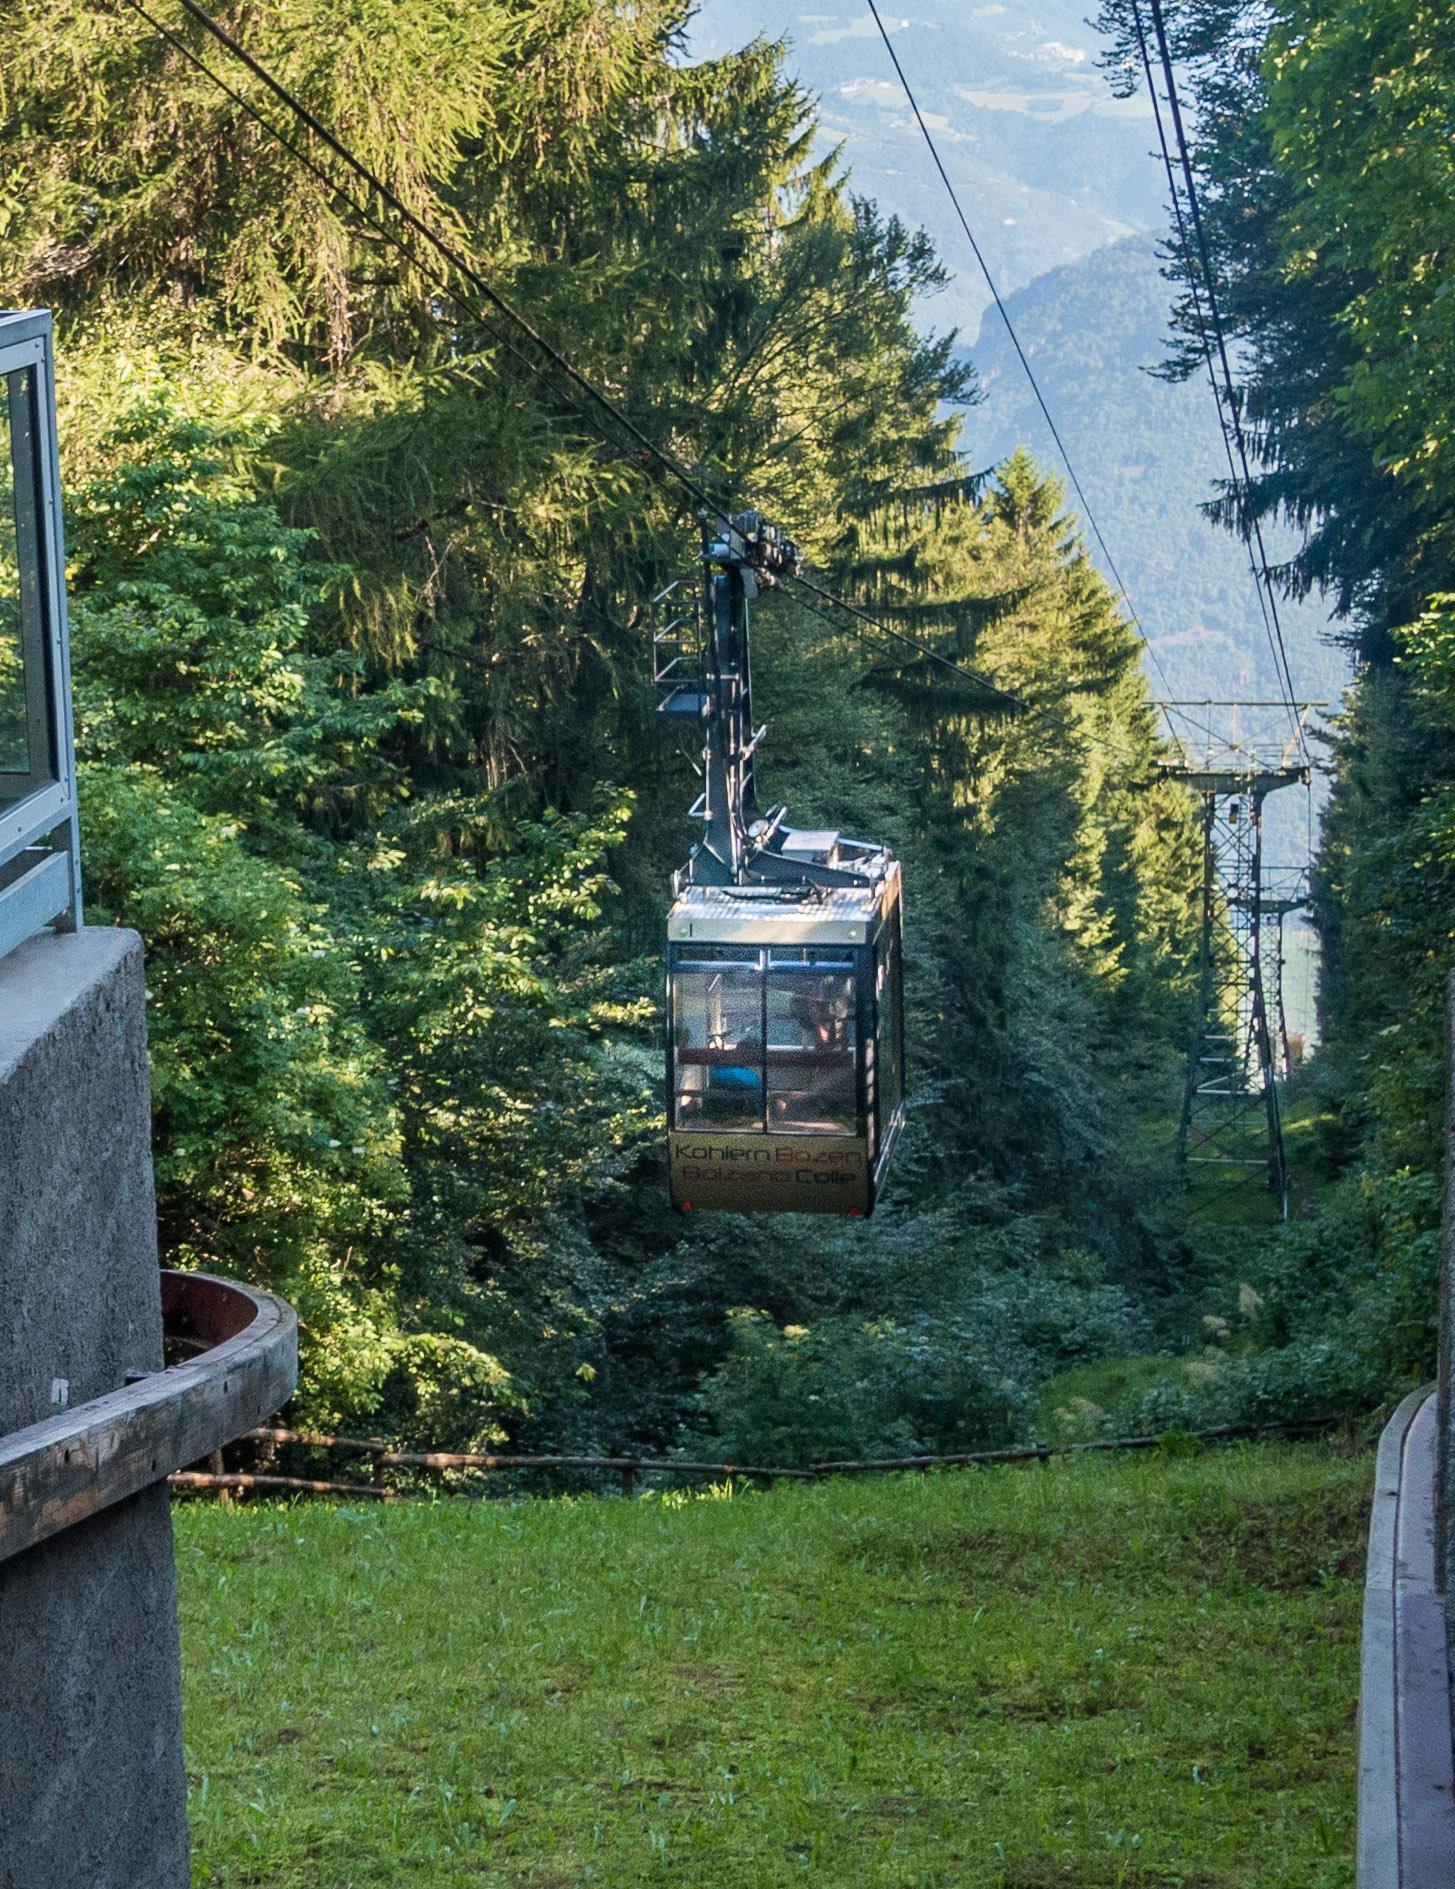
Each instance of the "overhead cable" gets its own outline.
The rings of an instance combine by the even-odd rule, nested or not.
[[[717,512],[719,503],[678,459],[648,436],[620,407],[604,394],[453,246],[412,210],[247,49],[195,0],[180,0],[184,9],[235,57],[352,170],[412,229],[519,331],[589,400],[627,433],[698,502]],[[140,0],[127,1],[155,27]],[[256,120],[279,135],[251,106],[244,106]],[[165,34],[175,46],[176,35]],[[318,166],[308,165],[318,175]]]
[[[961,676],[971,680],[1007,704],[1021,711],[1033,713],[1044,713],[1020,697],[1002,688],[987,676],[949,658],[932,647],[880,621],[860,607],[840,597],[800,574],[791,581],[844,610],[879,633],[906,645]]]
[[[1176,223],[1181,253],[1191,258],[1192,248],[1163,117],[1162,104],[1154,81],[1150,56],[1139,5],[1132,0],[1132,16],[1154,116],[1163,165],[1169,188],[1170,206]],[[1236,488],[1238,481],[1231,431],[1224,419],[1222,404],[1223,397],[1211,346],[1209,324],[1203,312],[1203,291],[1197,274],[1189,265],[1187,278],[1215,407],[1231,485]],[[1262,615],[1271,640],[1267,601],[1261,584],[1257,584]],[[1250,564],[1253,550],[1249,545]],[[1254,566],[1255,585],[1258,572]]]
[[[349,191],[207,63],[176,33],[150,12],[142,0],[124,0],[156,32],[294,158],[335,197],[340,198],[359,219],[453,299],[463,301],[455,287],[442,272],[431,274],[432,265],[365,203]],[[550,366],[548,359],[532,360],[499,326],[496,320],[474,308],[471,312],[486,325],[508,351],[534,376]],[[572,410],[584,419],[580,409],[573,406]]]
[[[1177,187],[1174,166],[1163,117],[1162,106],[1154,81],[1150,56],[1139,5],[1132,0],[1132,17],[1152,106],[1162,160],[1169,188],[1170,206],[1175,220],[1182,254],[1190,259],[1192,246],[1185,219],[1181,194]],[[1230,429],[1223,421],[1222,395],[1212,351],[1209,327],[1203,312],[1201,288],[1198,275],[1189,268],[1187,277],[1210,384],[1219,421],[1219,431],[1227,462],[1230,482],[1236,488],[1238,477]],[[1260,584],[1258,593],[1265,626],[1269,631],[1267,602]]]
[[[447,241],[418,216],[299,99],[194,0],[180,0],[186,11],[253,74],[295,117],[320,139],[459,275],[483,296],[493,310],[530,341],[542,357],[613,422],[624,429],[665,473],[713,516],[726,517],[727,499],[712,494],[679,460],[649,437],[628,415],[593,383]],[[413,264],[429,273],[429,265],[379,217],[346,190],[322,166],[208,64],[140,0],[124,0],[131,9],[333,193]],[[993,694],[1010,706],[1046,720],[1065,733],[1079,732],[1064,720],[1002,688],[988,677],[881,621],[862,608],[801,575],[793,580],[885,637],[898,642]],[[453,282],[435,276],[436,284],[455,299],[464,302]],[[502,337],[510,351],[534,371],[538,369],[507,337]],[[1084,496],[1068,459],[1067,470],[1084,505]],[[1116,571],[1097,530],[1109,566]],[[1101,746],[1101,737],[1086,735]]]
[[[1146,758],[1107,736],[1079,726],[1054,710],[1006,691],[988,677],[957,662],[876,618],[864,610],[800,575],[790,581],[820,596],[881,635],[902,643],[989,691],[1009,706],[1021,711],[1070,739],[1083,741],[1092,747],[1101,748],[1120,763],[1145,765]],[[807,599],[802,599],[803,605],[833,628],[841,628],[827,611]],[[1166,708],[1164,703],[1152,702],[1151,707]]]
[[[968,221],[881,16],[875,0],[868,0],[869,8],[941,180],[1016,353],[1108,569],[1151,660],[1169,695],[1170,685],[1158,657],[1143,628],[1079,478],[984,255]]]
[[[1198,294],[1193,243],[1189,238],[1165,130],[1138,0],[1131,0],[1132,15],[1154,114],[1193,302],[1236,498],[1240,485],[1248,506],[1247,527],[1239,519],[1274,661],[1275,676],[1305,761],[1309,758],[1278,612],[1276,593],[1260,521],[1251,511],[1252,471],[1217,294],[1216,281],[1182,114],[1161,0],[1148,0],[1169,109],[1202,278],[1202,296]],[[1243,474],[1240,483],[1234,454]]]

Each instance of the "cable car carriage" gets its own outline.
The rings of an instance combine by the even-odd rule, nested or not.
[[[721,522],[709,533],[702,556],[712,568],[707,627],[697,676],[682,675],[680,654],[659,670],[660,712],[705,722],[705,789],[691,814],[706,821],[704,837],[674,881],[668,920],[667,1086],[670,1190],[677,1208],[869,1214],[904,1117],[900,866],[883,845],[787,827],[783,807],[759,811],[751,761],[765,730],[751,728],[747,603],[760,589],[798,571],[798,551],[751,511]]]

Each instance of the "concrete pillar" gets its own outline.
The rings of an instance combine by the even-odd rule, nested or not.
[[[91,927],[71,934],[38,934],[0,961],[0,1436],[121,1387],[128,1373],[160,1370],[163,1356],[150,1145],[150,1100],[141,942],[133,932]],[[186,1889],[190,1881],[175,1579],[168,1491],[160,1482],[0,1564],[0,1889]]]

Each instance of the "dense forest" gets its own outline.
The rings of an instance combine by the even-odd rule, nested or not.
[[[1322,595],[1336,610],[1356,670],[1327,760],[1333,784],[1315,871],[1324,1042],[1310,1084],[1321,1155],[1334,1187],[1312,1224],[1289,1235],[1276,1284],[1284,1325],[1325,1304],[1330,1342],[1363,1363],[1363,1398],[1391,1388],[1373,1363],[1367,1334],[1380,1332],[1387,1366],[1405,1383],[1432,1373],[1445,1076],[1445,982],[1451,968],[1451,798],[1455,704],[1450,589],[1455,505],[1450,283],[1452,164],[1447,115],[1455,54],[1440,10],[1401,0],[1371,10],[1343,0],[1283,0],[1269,8],[1184,0],[1169,15],[1172,52],[1190,78],[1208,260],[1240,369],[1239,401],[1260,461],[1251,490],[1222,490],[1209,512],[1237,531],[1256,518],[1297,528],[1297,548],[1277,573],[1288,596]],[[1168,248],[1168,275],[1181,291],[1167,373],[1190,377],[1203,364],[1194,290],[1199,260]],[[1117,43],[1109,63],[1133,90],[1140,76],[1134,20],[1123,0],[1112,0],[1100,22]]]
[[[0,90],[0,295],[57,310],[88,916],[137,927],[147,946],[163,1259],[266,1281],[298,1304],[306,1346],[298,1418],[422,1442],[671,1448],[705,1429],[746,1459],[974,1446],[1059,1419],[1156,1424],[1373,1405],[1426,1369],[1432,1341],[1450,745],[1449,450],[1439,417],[1439,238],[1391,217],[1389,192],[1449,206],[1435,61],[1416,58],[1423,14],[1391,8],[1386,49],[1281,15],[1267,47],[1203,0],[1179,16],[1205,87],[1203,163],[1268,467],[1257,502],[1308,529],[1289,584],[1335,586],[1363,665],[1342,729],[1320,888],[1328,1046],[1311,1077],[1322,1191],[1299,1225],[1236,1237],[1190,1220],[1171,1153],[1199,934],[1194,810],[1167,781],[1134,633],[1089,559],[1059,484],[1022,451],[975,480],[955,448],[976,384],[953,333],[926,337],[914,318],[943,276],[926,240],[853,195],[773,44],[686,64],[679,0],[614,9],[579,0],[360,0],[345,20],[309,0],[223,6],[219,16],[655,441],[792,532],[824,579],[1023,703],[931,669],[842,614],[770,597],[754,620],[764,779],[796,818],[889,840],[906,862],[912,1115],[888,1200],[870,1223],[672,1215],[663,1191],[660,981],[667,876],[686,854],[694,775],[652,717],[653,597],[695,571],[695,510],[633,443],[295,127],[308,167],[249,115],[280,108],[240,66],[223,92],[183,54],[226,58],[179,16],[169,43],[126,7],[36,0],[9,27]],[[1357,90],[1364,56],[1409,74],[1367,117],[1383,170],[1297,100],[1317,50]],[[1096,1369],[1124,1392],[1045,1407],[1044,1385]]]

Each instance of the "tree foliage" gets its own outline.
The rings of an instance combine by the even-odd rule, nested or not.
[[[1449,601],[1455,506],[1451,365],[1451,41],[1445,14],[1416,0],[1280,0],[1254,9],[1238,0],[1183,0],[1170,11],[1172,39],[1194,93],[1197,168],[1215,283],[1241,368],[1240,401],[1262,459],[1250,492],[1224,491],[1218,510],[1231,524],[1280,513],[1304,528],[1304,545],[1283,574],[1291,589],[1325,588],[1344,617],[1360,666],[1329,746],[1333,789],[1316,866],[1315,900],[1323,947],[1321,1051],[1311,1083],[1324,1108],[1323,1152],[1338,1185],[1316,1231],[1290,1239],[1287,1279],[1263,1282],[1284,1307],[1282,1338],[1326,1342],[1363,1386],[1355,1401],[1429,1376],[1436,1328],[1433,1250],[1439,1215],[1446,981],[1452,967],[1450,798],[1455,777],[1455,671],[1450,662]],[[1189,372],[1200,349],[1192,257],[1174,251],[1168,270],[1183,286],[1171,372]],[[1102,18],[1120,37],[1116,58],[1133,84],[1134,24],[1129,7],[1113,0]]]
[[[801,818],[886,836],[908,861],[917,1089],[900,1190],[873,1229],[682,1228],[662,1205],[656,996],[665,877],[685,849],[678,812],[696,790],[652,727],[651,598],[692,566],[693,504],[489,306],[297,131],[327,186],[136,15],[97,0],[36,0],[11,27],[0,91],[4,293],[59,309],[88,887],[93,918],[138,925],[149,947],[158,1176],[167,1256],[274,1283],[305,1319],[304,1417],[459,1444],[512,1430],[542,1440],[669,1442],[731,1342],[733,1305],[840,1320],[924,1319],[935,1265],[1024,1278],[1067,1254],[1133,1330],[1122,1287],[1164,1292],[1176,1238],[1166,1154],[1146,1141],[1173,1079],[1193,946],[1188,815],[1155,777],[1158,750],[1132,634],[1087,558],[1058,486],[1019,454],[989,484],[968,479],[953,442],[974,376],[911,318],[942,276],[926,240],[851,196],[772,44],[693,66],[682,58],[683,7],[363,0],[344,17],[309,0],[223,6],[221,19],[632,417],[715,490],[778,515],[833,581],[995,685],[963,682],[781,598],[758,616],[759,677],[776,725],[765,763]],[[265,116],[279,103],[182,20],[176,34]]]

